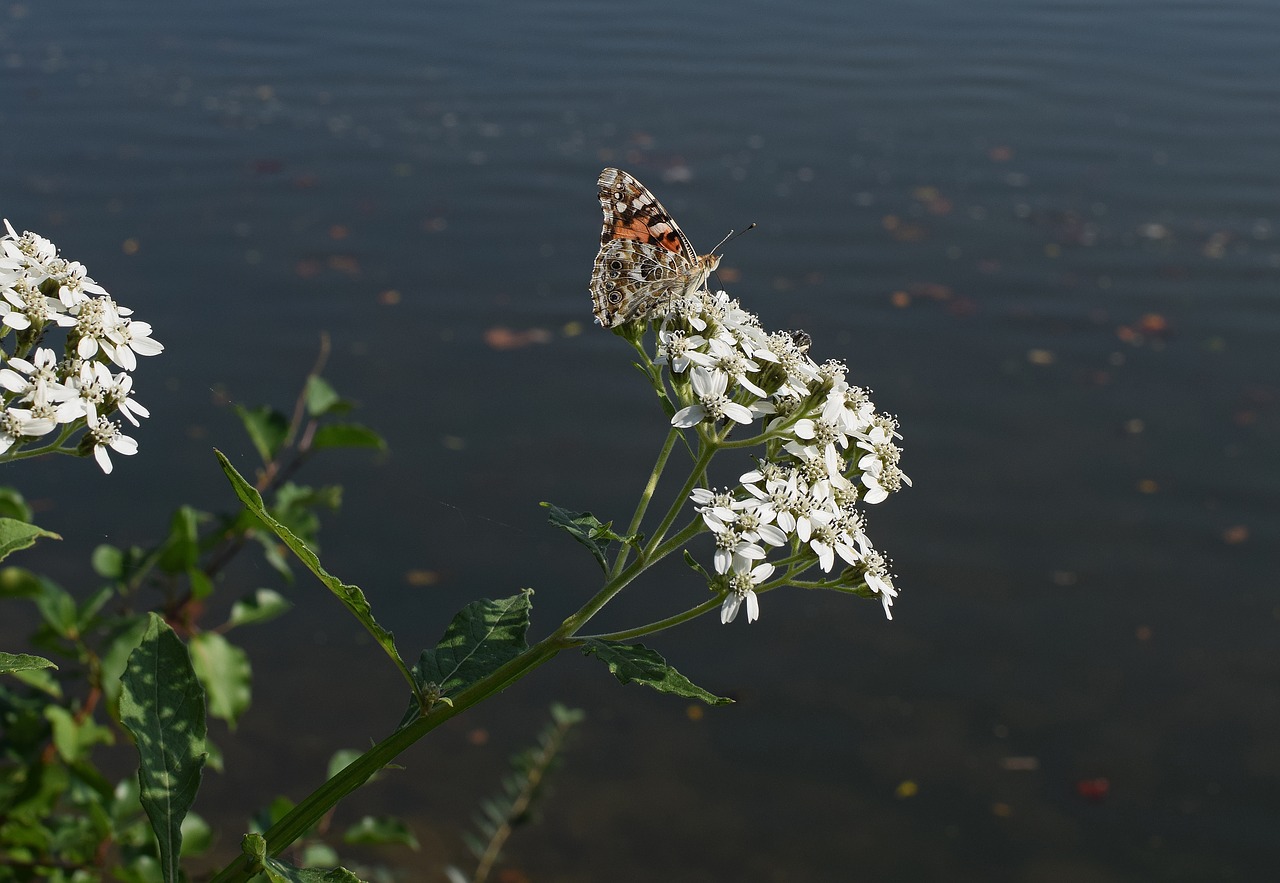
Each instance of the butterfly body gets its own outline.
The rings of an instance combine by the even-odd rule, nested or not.
[[[718,267],[720,257],[714,254],[698,255],[683,232],[649,190],[631,175],[618,169],[605,168],[598,179],[599,198],[604,214],[601,247],[595,262],[590,288],[597,322],[607,328],[644,317],[654,306],[704,287],[707,276]]]

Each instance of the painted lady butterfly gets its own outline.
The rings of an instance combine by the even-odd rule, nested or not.
[[[643,317],[658,303],[699,289],[719,264],[720,256],[712,254],[699,256],[678,226],[649,190],[631,175],[615,168],[605,168],[598,179],[599,198],[604,212],[601,248],[596,258],[590,287],[596,319],[603,327],[609,328]]]

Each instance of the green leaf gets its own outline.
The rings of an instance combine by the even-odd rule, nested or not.
[[[0,518],[8,518],[30,523],[33,516],[32,511],[19,491],[10,487],[0,487]]]
[[[179,881],[179,860],[182,842],[181,824],[196,796],[206,755],[204,748],[206,731],[204,697],[185,646],[159,616],[153,613],[142,641],[128,659],[120,702],[121,721],[135,739],[140,759],[139,777],[141,802],[158,840],[161,869],[166,883]]]
[[[315,433],[312,442],[312,450],[318,450],[329,448],[370,448],[381,450],[386,448],[385,440],[375,431],[359,424],[349,423],[334,423],[319,427]]]
[[[93,746],[97,744],[113,744],[114,738],[112,731],[98,725],[90,718],[78,722],[70,711],[58,705],[50,705],[45,708],[45,717],[51,724],[54,745],[62,759],[69,764],[75,764],[87,758]]]
[[[454,695],[486,676],[528,648],[525,637],[530,621],[532,591],[527,589],[516,595],[495,601],[483,599],[470,603],[454,617],[436,648],[424,650],[413,671],[415,681],[422,692],[433,691],[440,696]]]
[[[35,597],[34,602],[44,621],[55,634],[71,639],[78,637],[77,624],[77,611],[74,597],[49,580],[39,577],[40,593]]]
[[[633,683],[643,684],[661,692],[665,692],[688,698],[697,699],[712,705],[722,705],[732,703],[731,699],[714,695],[696,686],[666,662],[660,654],[642,645],[627,645],[609,641],[591,640],[582,645],[584,655],[595,655],[606,664],[611,672],[623,684]]]
[[[250,595],[234,603],[227,621],[227,628],[243,625],[264,623],[290,610],[293,604],[281,594],[269,588],[260,588]]]
[[[57,669],[59,667],[51,661],[42,657],[25,654],[13,654],[0,651],[0,673],[6,673],[51,668]]]
[[[329,869],[312,868],[300,869],[278,859],[267,859],[264,863],[264,871],[269,883],[365,883],[360,878],[345,868],[341,867]]]
[[[268,463],[273,459],[284,443],[289,431],[289,421],[285,416],[266,406],[251,410],[236,404],[235,409],[241,420],[251,441],[264,463]]]
[[[322,869],[299,869],[285,862],[266,856],[266,840],[259,834],[247,834],[242,840],[242,851],[256,867],[261,867],[269,883],[364,883],[359,878],[344,868]]]
[[[30,547],[40,536],[55,539],[62,539],[58,534],[44,530],[34,525],[16,519],[4,517],[0,519],[0,561],[12,553]]]
[[[236,494],[245,506],[277,536],[347,608],[365,627],[396,665],[411,685],[416,685],[413,676],[397,651],[392,633],[381,626],[374,618],[366,597],[358,587],[344,583],[324,570],[314,552],[282,524],[266,512],[261,496],[235,469],[220,451],[214,451]]]
[[[189,813],[184,819],[182,825],[182,856],[197,856],[207,851],[213,845],[213,832],[211,826],[201,817],[195,813]]]
[[[588,548],[603,570],[607,571],[606,552],[610,541],[622,541],[626,543],[627,539],[610,530],[612,522],[602,523],[589,512],[573,512],[544,501],[541,505],[549,510],[549,519],[552,524],[565,530],[577,541]]]
[[[108,708],[113,717],[119,718],[119,700],[123,685],[121,680],[126,668],[129,656],[141,642],[150,624],[148,614],[138,614],[129,618],[123,619],[107,641],[101,653],[101,665],[100,680]]]
[[[99,544],[93,551],[91,557],[91,565],[95,573],[103,578],[119,580],[125,577],[125,553],[117,547],[107,544]]]
[[[239,716],[249,708],[251,700],[251,667],[247,653],[243,649],[232,644],[216,632],[204,632],[191,637],[190,650],[193,668],[206,692],[209,714],[226,721],[233,730]]]
[[[419,849],[419,842],[403,820],[393,817],[376,818],[371,816],[365,816],[343,834],[343,842],[350,844],[369,844],[373,845],[394,844],[406,845],[415,850]]]
[[[199,557],[199,512],[188,506],[181,506],[171,518],[169,534],[162,546],[157,562],[159,569],[168,574],[183,574],[196,567]]]
[[[305,402],[308,414],[312,417],[319,417],[331,412],[329,411],[342,403],[342,399],[328,382],[318,375],[312,374],[307,379],[305,390]]]

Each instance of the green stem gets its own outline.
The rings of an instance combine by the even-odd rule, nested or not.
[[[677,493],[668,511],[644,550],[641,560],[648,561],[653,559],[659,546],[662,542],[665,534],[683,507],[692,491],[702,478],[708,464],[718,447],[704,442],[700,447],[695,463],[683,486]]]
[[[617,632],[596,635],[580,636],[581,641],[627,641],[666,629],[694,619],[703,614],[720,606],[723,600],[723,595],[719,595],[683,612],[646,625]]]
[[[627,531],[627,536],[633,536],[639,530],[645,514],[655,492],[659,480],[677,440],[681,436],[680,431],[673,427],[669,432],[657,459]],[[621,572],[631,551],[631,546],[623,546],[614,562],[609,574],[609,578],[614,578]]]
[[[577,645],[579,641],[552,635],[530,648],[451,698],[451,702],[438,702],[430,711],[396,731],[363,754],[305,798],[264,834],[268,856],[277,856],[324,816],[329,810],[422,737],[451,718],[499,692],[550,660],[563,649]],[[213,877],[210,883],[244,883],[261,870],[250,856],[241,855]]]

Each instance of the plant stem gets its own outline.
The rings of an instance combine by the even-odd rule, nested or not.
[[[267,856],[277,856],[339,802],[426,734],[454,716],[499,692],[551,659],[559,652],[578,643],[553,634],[525,651],[451,698],[451,702],[437,702],[430,711],[394,732],[332,777],[299,803],[264,834]],[[213,877],[210,883],[244,883],[261,870],[249,855],[241,855]]]

